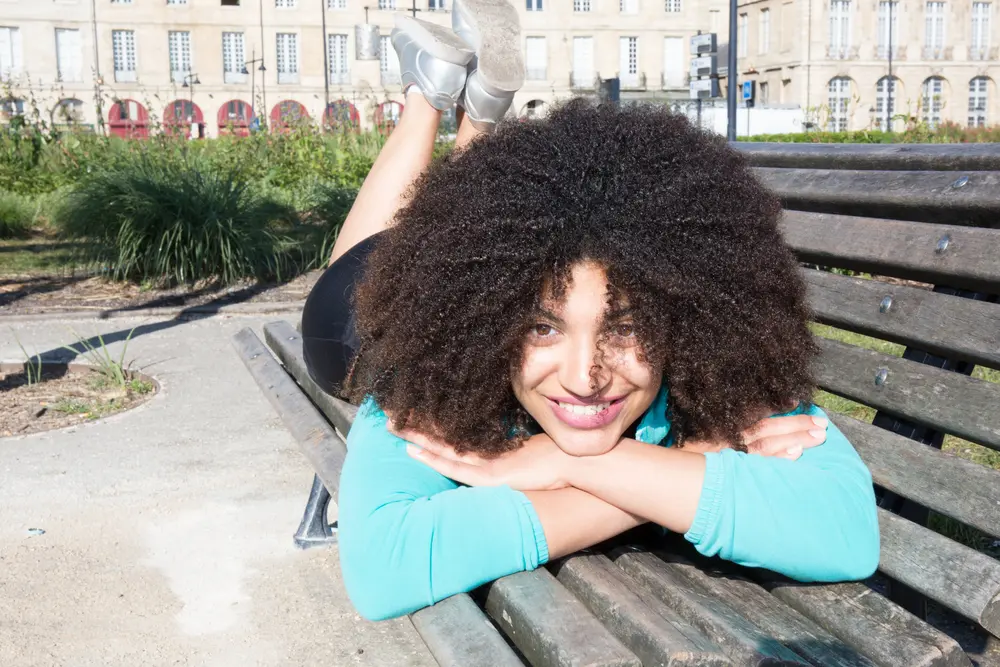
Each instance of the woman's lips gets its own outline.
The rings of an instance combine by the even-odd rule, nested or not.
[[[561,403],[550,398],[546,398],[551,409],[557,418],[564,423],[574,428],[583,429],[594,429],[603,427],[612,422],[618,417],[624,406],[624,398],[615,399],[601,404],[582,405],[575,403]],[[601,408],[596,412],[592,412],[596,406]]]

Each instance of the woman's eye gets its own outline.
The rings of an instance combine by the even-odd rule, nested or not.
[[[551,336],[555,333],[555,329],[550,325],[545,324],[541,323],[533,324],[532,331],[533,336],[542,337],[542,338]]]
[[[633,324],[629,323],[621,323],[623,324],[618,324],[613,327],[612,331],[615,336],[625,338],[632,338],[635,334],[635,329]]]

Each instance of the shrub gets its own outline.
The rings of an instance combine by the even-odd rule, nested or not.
[[[0,192],[0,239],[18,238],[27,236],[32,228],[35,216],[34,208],[26,198],[12,193]]]
[[[357,195],[357,189],[329,184],[317,184],[314,189],[307,222],[310,228],[309,233],[304,236],[302,244],[302,265],[307,270],[324,267],[328,263],[335,241]]]
[[[109,277],[153,284],[213,280],[228,284],[244,278],[279,279],[288,270],[288,238],[281,233],[281,228],[293,223],[295,214],[289,207],[261,194],[237,169],[218,169],[201,157],[181,152],[164,155],[162,151],[137,150],[106,168],[99,169],[83,178],[79,186],[67,195],[58,217],[62,232],[70,238],[91,240],[89,260],[102,266]]]

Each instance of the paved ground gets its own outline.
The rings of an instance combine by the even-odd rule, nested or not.
[[[244,326],[258,327],[273,318],[218,317],[188,322],[154,318],[93,321],[23,321],[0,327],[0,361],[21,359],[14,332],[32,353],[54,351],[82,336],[104,333],[117,340],[138,326],[127,356],[163,384],[160,394],[138,410],[74,429],[0,440],[0,665],[16,667],[31,665],[192,665],[245,667],[252,665],[324,665],[431,666],[435,664],[407,620],[375,624],[361,620],[349,604],[340,581],[335,548],[297,551],[291,542],[313,474],[233,350],[229,337]],[[29,535],[29,528],[45,529],[44,535]]]

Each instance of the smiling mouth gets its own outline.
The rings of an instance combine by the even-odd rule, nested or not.
[[[603,427],[614,421],[620,414],[624,406],[626,396],[599,403],[583,404],[560,401],[550,398],[546,399],[556,417],[570,427],[581,429],[590,429]]]
[[[578,415],[596,415],[609,409],[614,401],[610,401],[605,403],[584,405],[561,402],[556,402],[559,408]]]

